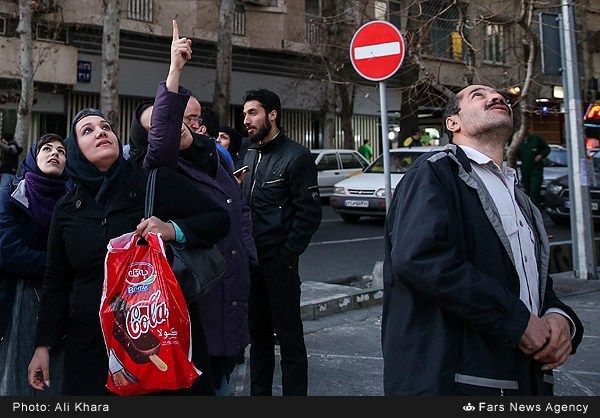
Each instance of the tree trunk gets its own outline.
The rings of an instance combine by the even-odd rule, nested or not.
[[[219,27],[217,46],[217,58],[215,84],[213,96],[213,110],[218,116],[222,124],[229,124],[229,114],[231,87],[232,57],[232,43],[233,21],[235,4],[235,0],[220,0]]]
[[[323,142],[323,148],[336,148],[335,144],[336,134],[335,123],[336,125],[336,119],[337,97],[335,84],[330,82],[326,86],[325,97],[323,103],[323,110],[324,118],[323,131],[324,135]]]
[[[338,58],[336,48],[338,42],[340,25],[336,7],[339,0],[333,1],[322,2],[321,13],[322,17],[320,22],[323,36],[323,43],[322,47],[326,54],[323,61],[325,72],[326,89],[323,99],[322,106],[324,117],[323,133],[324,135],[323,148],[337,148],[336,143],[336,131],[335,127],[337,116],[337,90],[336,83],[339,76],[337,73],[337,64]]]
[[[521,0],[521,12],[517,21],[518,25],[523,31],[525,41],[529,47],[529,54],[527,58],[526,74],[519,100],[519,107],[520,113],[519,124],[512,137],[511,143],[507,150],[508,165],[513,168],[517,166],[518,151],[528,132],[528,124],[529,120],[527,112],[528,106],[528,95],[533,81],[535,65],[539,47],[539,41],[532,29],[532,21],[534,5],[532,0]]]
[[[20,61],[21,83],[21,91],[17,111],[17,117],[14,140],[22,147],[26,148],[28,141],[32,118],[33,97],[34,91],[33,68],[33,62],[32,19],[31,0],[19,0],[19,22],[17,31],[20,39]]]
[[[114,129],[118,132],[120,111],[119,106],[118,80],[119,74],[120,13],[120,0],[103,0],[104,9],[103,32],[102,65],[101,92],[101,109],[108,119]]]
[[[338,88],[341,104],[341,113],[343,137],[343,148],[348,149],[355,149],[355,142],[353,134],[352,123],[353,109],[355,86],[348,83],[349,84],[338,84]]]

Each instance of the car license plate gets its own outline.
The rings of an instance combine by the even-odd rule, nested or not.
[[[369,207],[369,203],[368,201],[358,200],[346,200],[345,202],[345,206],[350,207],[354,207],[367,208]]]
[[[597,211],[599,208],[599,204],[596,202],[591,202],[591,208],[593,211]],[[570,202],[571,201],[567,200],[564,205],[565,207],[570,208]]]

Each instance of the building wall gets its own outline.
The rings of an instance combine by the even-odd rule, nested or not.
[[[239,109],[245,90],[252,88],[266,87],[280,94],[285,112],[290,112],[293,129],[305,129],[304,133],[297,131],[297,137],[311,145],[322,141],[314,131],[314,121],[320,118],[320,97],[326,82],[313,78],[302,78],[293,72],[293,67],[304,65],[300,56],[290,65],[289,72],[281,68],[281,62],[290,59],[290,52],[309,51],[306,41],[306,23],[303,0],[288,1],[280,0],[278,7],[245,6],[245,36],[235,35],[233,39],[238,60],[232,76],[232,106]],[[127,1],[123,1],[122,33],[146,34],[151,42],[157,35],[163,43],[171,37],[171,20],[177,16],[181,36],[189,36],[206,45],[214,45],[217,38],[218,12],[215,0],[154,0],[151,22],[127,19]],[[77,52],[71,45],[52,44],[59,52],[54,60],[46,60],[36,75],[36,81],[72,86],[73,96],[61,95],[62,101],[74,105],[74,95],[98,95],[100,88],[101,59],[98,44],[96,51]],[[483,25],[476,25],[470,32],[472,44],[476,52],[476,70],[474,82],[505,88],[518,84],[523,78],[522,34],[515,28],[505,32],[505,43],[512,45],[505,64],[485,63],[483,50],[485,34]],[[164,57],[143,56],[144,45],[140,45],[138,54],[122,56],[119,90],[122,100],[140,100],[154,95],[158,81],[164,78],[168,69],[168,47],[165,46]],[[57,12],[45,15],[45,19],[65,22],[72,34],[93,26],[97,32],[102,24],[102,2],[95,0],[56,0],[60,7]],[[216,47],[196,49],[196,54],[207,54],[206,62],[195,61],[186,68],[182,81],[202,102],[209,103],[212,99],[215,71],[208,62],[214,62]],[[369,123],[357,123],[356,139],[375,134],[365,126],[377,120],[380,114],[377,83],[357,85],[354,111],[358,118],[365,116]],[[461,61],[424,56],[423,61],[444,85],[456,88],[465,85],[466,65]],[[515,18],[517,1],[481,0],[467,2],[470,22],[477,22],[481,14],[494,15],[499,22]],[[19,73],[15,71],[17,38],[0,37],[0,47],[10,52],[10,60],[0,60],[0,77],[16,79]],[[582,81],[598,75],[600,57],[584,42],[582,47],[583,61]],[[250,65],[258,52],[272,52],[273,62],[279,60],[278,67],[258,69],[241,67],[239,62],[245,58]],[[90,83],[76,83],[76,60],[83,60],[92,62],[92,78]],[[551,85],[560,83],[560,77],[541,78],[532,93],[544,97],[551,95]],[[388,87],[388,110],[400,110],[402,105],[401,87]],[[582,24],[589,31],[597,30],[598,11],[586,14]],[[0,0],[1,11],[16,12],[16,5],[13,1]],[[390,78],[390,86],[402,84],[403,75]],[[599,0],[584,0],[585,4],[598,9]],[[367,12],[372,15],[374,2],[370,2]],[[411,0],[406,0],[404,6],[415,3]],[[232,123],[239,125],[239,117]]]
[[[323,86],[319,80],[305,80],[282,76],[269,75],[238,71],[234,71],[232,77],[231,101],[232,105],[243,105],[243,96],[248,89],[267,88],[277,93],[282,101],[282,106],[286,109],[301,109],[313,111],[319,111],[320,91]],[[165,79],[168,72],[168,64],[123,58],[120,61],[119,86],[119,93],[126,96],[154,97],[159,81]],[[210,103],[212,99],[215,74],[214,69],[187,66],[183,73],[181,84],[192,91],[195,96],[202,102]],[[378,115],[380,110],[378,86],[373,82],[371,86],[358,86],[355,101],[355,112],[359,114],[372,115]],[[101,57],[97,55],[79,54],[79,60],[92,62],[92,75],[90,83],[76,83],[73,87],[73,91],[90,92],[99,92],[101,79]],[[387,100],[389,108],[399,108],[401,94],[395,89],[389,89]]]
[[[71,85],[75,83],[76,77],[76,73],[77,49],[67,45],[46,42],[34,41],[33,61],[34,71],[34,81],[41,82],[55,83]],[[18,79],[20,75],[20,42],[18,38],[0,36],[0,78]]]

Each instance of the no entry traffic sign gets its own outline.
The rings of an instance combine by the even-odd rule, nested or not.
[[[388,22],[384,21],[371,21],[360,27],[354,35],[350,45],[350,59],[356,71],[363,77],[372,81],[379,81],[387,79],[395,73],[399,68],[403,61],[405,53],[405,46],[403,38],[400,32],[395,26]]]

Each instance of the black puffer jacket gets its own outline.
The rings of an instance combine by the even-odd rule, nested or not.
[[[285,262],[290,263],[305,251],[313,234],[318,228],[322,215],[318,189],[316,165],[309,150],[302,145],[292,140],[280,132],[275,138],[262,146],[251,145],[244,157],[244,165],[248,165],[250,169],[243,180],[243,189],[246,200],[252,211],[253,233],[260,261],[280,256]]]

